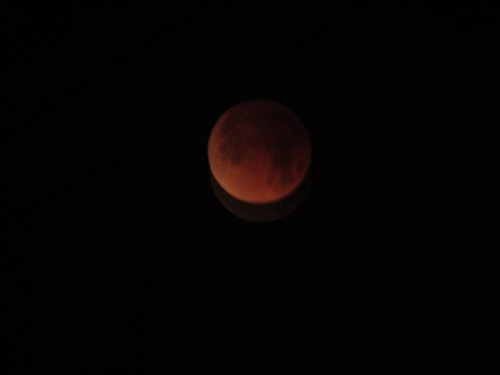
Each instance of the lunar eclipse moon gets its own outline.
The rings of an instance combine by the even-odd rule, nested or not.
[[[286,199],[297,191],[308,173],[311,161],[311,146],[309,136],[301,120],[290,110],[280,103],[268,100],[256,99],[239,103],[226,110],[215,123],[208,141],[208,160],[213,180],[231,197],[248,205],[271,205]]]

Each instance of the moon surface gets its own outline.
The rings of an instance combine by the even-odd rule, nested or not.
[[[231,107],[222,114],[213,127],[208,143],[208,159],[211,172],[216,181],[228,194],[241,201],[252,204],[268,204],[282,200],[294,192],[299,186],[308,172],[311,160],[311,146],[309,136],[300,119],[290,110],[282,104],[268,100],[256,99],[242,102]]]
[[[221,188],[210,172],[210,181],[216,197],[219,201],[229,212],[243,220],[262,223],[274,221],[287,217],[300,206],[306,195],[309,189],[311,180],[311,173],[307,174],[304,180],[296,190],[285,198],[281,200],[267,204],[255,204],[247,203],[233,197]]]

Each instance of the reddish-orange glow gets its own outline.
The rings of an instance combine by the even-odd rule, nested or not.
[[[257,204],[266,204],[280,200],[293,193],[303,180],[309,168],[311,157],[310,141],[307,132],[299,118],[284,106],[275,102],[264,100],[252,100],[237,104],[223,113],[216,123],[209,138],[208,147],[208,159],[213,176],[224,190],[241,201]]]

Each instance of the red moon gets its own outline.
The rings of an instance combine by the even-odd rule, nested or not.
[[[269,204],[283,199],[291,194],[299,187],[307,173],[311,162],[311,146],[309,136],[300,119],[290,110],[283,105],[274,101],[257,99],[242,102],[231,107],[223,113],[214,126],[208,141],[208,160],[213,177],[228,194],[241,201],[253,204]]]

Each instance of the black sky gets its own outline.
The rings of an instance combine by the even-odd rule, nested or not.
[[[276,4],[216,7],[191,3],[181,6],[168,5],[104,8],[12,9],[7,12],[7,100],[4,113],[8,131],[2,187],[7,224],[2,227],[4,317],[2,324],[10,349],[0,355],[0,365],[7,373],[45,367],[65,372],[107,373],[116,370],[135,372],[231,374],[269,369],[276,373],[352,373],[392,369],[405,373],[485,366],[485,373],[495,373],[495,348],[487,344],[494,320],[493,307],[499,296],[485,291],[492,280],[489,240],[495,236],[489,191],[493,162],[482,142],[489,137],[477,125],[487,117],[478,107],[488,92],[478,89],[475,64],[484,42],[479,33],[491,27],[466,8],[434,9],[339,5],[325,9]],[[206,149],[210,129],[223,111],[240,100],[262,98],[280,101],[296,112],[308,128],[313,146],[312,186],[298,211],[283,220],[266,224],[248,223],[230,215],[217,200],[210,185]]]

